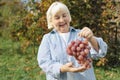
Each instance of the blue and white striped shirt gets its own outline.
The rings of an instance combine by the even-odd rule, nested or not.
[[[60,67],[64,64],[65,64],[69,61],[72,61],[76,67],[77,66],[79,65],[75,59],[74,57],[70,56],[67,55],[66,50],[66,46],[63,41],[60,37],[58,32],[54,29],[52,31],[47,34],[44,35],[40,45],[39,47],[38,54],[37,58],[38,62],[39,65],[46,74],[46,79],[49,80],[96,80],[93,67],[92,64],[91,62],[91,65],[92,67],[89,69],[83,72],[78,72],[74,73],[70,72],[61,73],[60,71]],[[97,59],[97,58],[104,57],[106,55],[107,51],[107,44],[101,39],[103,38],[98,38],[96,37],[97,40],[99,45],[100,49],[98,53],[92,48],[91,47],[90,53],[90,57]],[[81,38],[77,35],[80,31],[79,29],[75,29],[72,27],[70,27],[70,34],[67,44],[73,40],[79,39]]]

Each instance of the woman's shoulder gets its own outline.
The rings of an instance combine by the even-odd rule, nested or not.
[[[49,37],[55,34],[55,33],[56,32],[52,31],[50,32],[49,32],[43,35],[43,38],[51,38]]]
[[[50,33],[47,33],[43,35],[43,38],[46,38],[50,36]]]

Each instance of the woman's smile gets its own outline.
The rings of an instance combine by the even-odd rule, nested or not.
[[[64,27],[68,24],[67,23],[63,23],[58,26],[60,27]]]

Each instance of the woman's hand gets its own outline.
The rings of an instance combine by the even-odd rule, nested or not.
[[[60,71],[63,72],[82,72],[86,70],[87,69],[84,65],[79,67],[74,67],[72,63],[73,62],[68,62],[70,63],[66,63],[66,64],[61,66]]]
[[[87,27],[84,27],[79,34],[80,37],[83,37],[89,40],[90,41],[93,37],[93,32],[91,31],[92,30]]]
[[[83,37],[87,39],[91,44],[94,49],[95,49],[98,53],[99,49],[98,43],[93,34],[92,30],[87,27],[84,27],[78,35],[81,37]]]

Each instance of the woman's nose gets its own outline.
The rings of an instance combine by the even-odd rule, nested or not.
[[[64,18],[62,16],[60,19],[60,22],[63,22],[64,20]]]

